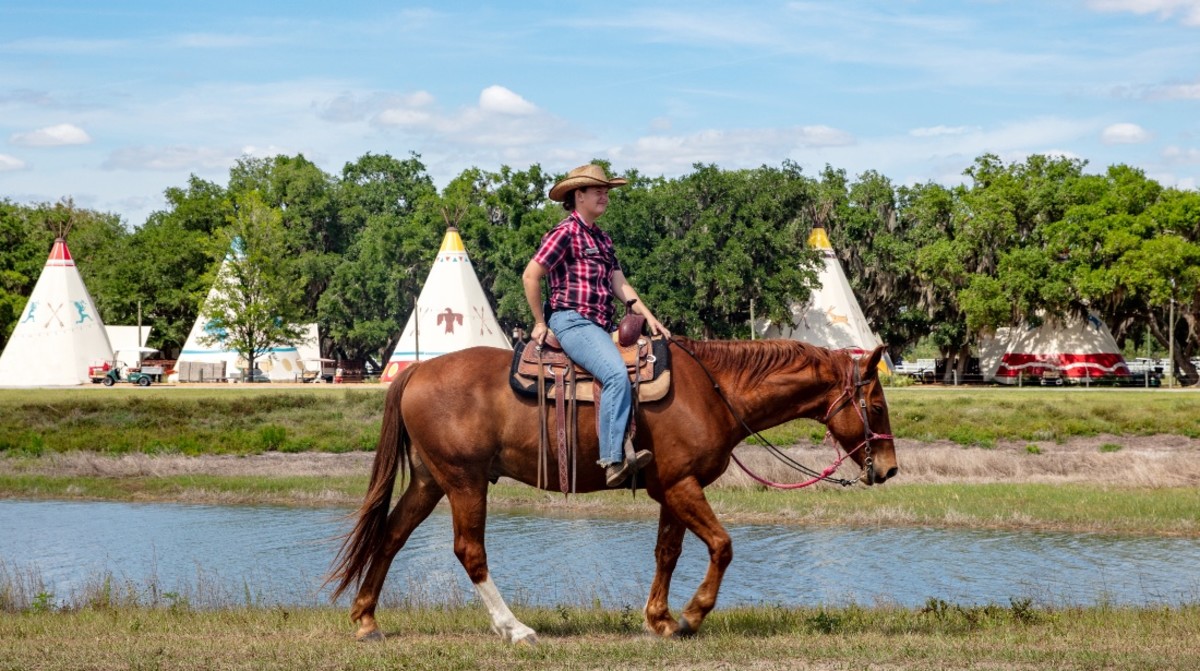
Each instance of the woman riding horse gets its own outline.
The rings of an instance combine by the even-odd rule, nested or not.
[[[707,503],[703,490],[727,469],[734,448],[751,433],[800,417],[821,421],[839,447],[862,468],[861,481],[869,485],[885,482],[898,472],[886,401],[876,370],[884,348],[857,361],[844,351],[833,351],[794,341],[695,341],[672,338],[672,388],[663,400],[639,405],[636,443],[656,456],[644,472],[646,493],[660,505],[655,574],[644,612],[646,628],[661,636],[694,634],[715,604],[723,575],[733,556],[730,538]],[[510,351],[478,346],[408,366],[389,388],[368,493],[329,577],[335,597],[357,582],[360,587],[349,611],[359,640],[382,640],[375,609],[390,565],[414,529],[424,521],[442,498],[448,496],[453,520],[454,550],[489,613],[493,630],[512,643],[536,643],[536,633],[512,614],[490,576],[484,541],[489,481],[502,475],[537,487],[539,456],[539,408],[535,400],[518,395],[509,387]],[[708,572],[676,622],[668,608],[669,586],[686,530],[703,540],[710,555]],[[599,443],[592,406],[580,407],[578,446],[582,460],[599,460]],[[576,491],[597,491],[608,487],[598,468],[580,471]],[[403,468],[410,482],[393,510],[391,504],[396,475]],[[556,468],[557,455],[548,455]]]
[[[633,460],[626,459],[623,448],[632,404],[631,389],[624,362],[611,337],[614,325],[612,300],[615,296],[644,317],[652,335],[671,335],[644,304],[626,278],[616,257],[611,237],[598,225],[598,218],[607,210],[609,189],[627,184],[624,178],[609,179],[601,165],[585,165],[574,169],[549,191],[550,200],[559,201],[570,214],[547,233],[523,273],[524,292],[535,320],[530,341],[542,348],[551,329],[565,353],[602,383],[600,403],[600,456],[598,463],[605,471],[607,487],[618,487],[632,471],[645,467],[654,457],[649,450],[637,450]],[[544,315],[541,287],[542,278],[548,278],[550,315]]]

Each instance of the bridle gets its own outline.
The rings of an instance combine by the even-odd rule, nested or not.
[[[838,455],[832,464],[823,470],[818,472],[795,461],[758,432],[750,428],[734,407],[712,374],[700,359],[677,339],[672,338],[672,342],[696,361],[731,414],[746,431],[760,440],[769,453],[784,464],[810,477],[807,481],[796,483],[779,483],[768,480],[752,472],[735,454],[731,453],[731,458],[751,479],[766,486],[779,489],[798,489],[823,481],[848,486],[855,484],[856,480],[832,477],[844,460],[859,450],[864,452],[863,468],[869,483],[874,481],[874,468],[871,442],[877,440],[894,440],[893,434],[881,434],[873,431],[869,424],[864,387],[871,382],[862,380],[857,364],[849,366],[851,373],[846,376],[841,392],[830,405],[821,421],[827,428],[824,440],[831,440]],[[863,440],[853,448],[842,453],[841,448],[829,428],[829,423],[837,414],[852,405],[857,408],[863,427]]]
[[[832,438],[832,434],[828,427],[829,423],[836,414],[852,405],[857,408],[863,428],[863,440],[838,460],[838,465],[846,457],[861,449],[864,453],[863,468],[869,483],[874,481],[874,468],[871,442],[875,440],[894,440],[894,435],[876,433],[870,427],[864,388],[871,382],[862,380],[857,364],[850,366],[852,373],[848,375],[841,394],[832,403],[821,422],[827,426],[826,439]]]

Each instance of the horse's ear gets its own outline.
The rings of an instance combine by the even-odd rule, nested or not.
[[[869,379],[878,376],[878,368],[881,360],[887,349],[885,345],[880,345],[875,349],[867,360],[866,368],[864,372],[864,379]]]

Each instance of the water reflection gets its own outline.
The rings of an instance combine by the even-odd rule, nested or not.
[[[1032,598],[1036,603],[1059,605],[1122,604],[1126,605],[1200,603],[1200,540],[1164,538],[1123,538],[1084,534],[953,531],[930,529],[830,529],[767,525],[730,525],[735,555],[721,592],[721,604],[781,603],[790,605],[891,604],[914,607],[933,597],[957,604],[1007,604],[1009,599]],[[328,602],[319,585],[337,548],[336,537],[348,529],[344,511],[287,508],[0,500],[0,558],[8,567],[36,571],[60,599],[85,588],[85,581],[109,570],[118,579],[182,594],[207,590],[217,603],[314,605]],[[535,517],[492,511],[488,521],[488,547],[493,576],[511,602],[542,605],[642,606],[652,575],[656,522]],[[389,577],[389,601],[455,602],[471,599],[470,585],[453,554],[449,513],[440,507],[415,533],[395,561]],[[675,574],[672,606],[680,607],[703,577],[708,553],[696,538],[689,536]]]

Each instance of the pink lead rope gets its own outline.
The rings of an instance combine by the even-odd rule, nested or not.
[[[851,450],[843,454],[834,441],[835,452],[840,453],[833,463],[819,474],[806,481],[795,483],[779,483],[768,480],[752,472],[735,454],[731,453],[732,458],[739,468],[755,481],[763,485],[776,489],[791,490],[803,488],[824,480],[832,480],[831,476],[835,473],[845,459],[855,452],[868,445],[868,459],[869,457],[869,443],[873,440],[894,440],[893,434],[878,434],[871,430],[866,415],[865,408],[860,407],[860,414],[864,428],[864,440]],[[846,386],[836,400],[832,403],[821,423],[827,423],[838,412],[854,401],[853,394],[861,384],[848,379]],[[829,440],[833,436],[827,429],[824,439]],[[842,484],[853,484],[843,480]]]

